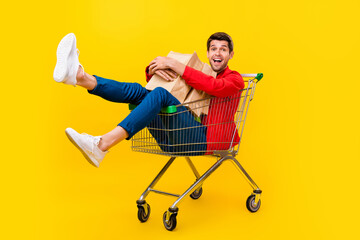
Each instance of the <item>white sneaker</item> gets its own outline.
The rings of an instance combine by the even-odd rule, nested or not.
[[[70,141],[78,148],[87,160],[88,162],[94,166],[99,167],[99,165],[105,156],[108,151],[103,152],[103,151],[99,149],[98,145],[101,138],[101,136],[97,136],[95,137],[84,133],[80,134],[73,129],[71,128],[66,128],[65,132]]]
[[[58,46],[57,51],[57,60],[53,75],[54,80],[57,82],[63,82],[63,83],[76,86],[77,80],[76,82],[76,77],[79,65],[82,66],[79,62],[78,56],[78,52],[76,46],[76,38],[73,33],[69,33],[61,40]]]

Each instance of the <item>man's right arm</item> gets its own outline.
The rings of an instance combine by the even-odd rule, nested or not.
[[[149,72],[149,66],[147,66],[145,70],[146,77],[146,81],[149,82],[151,78],[153,75],[152,76]]]

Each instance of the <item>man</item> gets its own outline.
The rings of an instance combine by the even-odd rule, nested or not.
[[[79,63],[75,35],[71,33],[62,38],[57,50],[57,61],[54,72],[54,81],[72,85],[76,85],[86,88],[90,94],[97,95],[109,101],[124,103],[130,103],[138,105],[116,128],[101,136],[93,136],[85,134],[80,134],[68,127],[65,132],[70,140],[82,153],[91,164],[98,167],[110,148],[125,139],[129,139],[136,133],[147,126],[154,123],[161,108],[172,105],[180,105],[179,101],[166,90],[159,87],[150,92],[137,83],[124,83],[99,77],[95,75],[89,75]],[[234,56],[232,38],[225,33],[220,32],[211,35],[207,42],[207,54],[211,67],[217,74],[216,78],[204,74],[173,59],[165,57],[156,57],[146,69],[147,82],[154,73],[171,82],[179,74],[192,87],[219,98],[230,97],[238,94],[245,85],[240,74],[229,69],[227,65],[229,60]],[[226,129],[236,129],[233,119],[237,106],[230,107],[229,111],[223,112],[225,108],[224,103],[215,99],[216,107],[209,110],[209,114],[203,118],[202,124],[212,123],[210,127],[206,128],[198,126],[195,134],[184,133],[188,143],[191,136],[198,135],[202,142],[209,142],[218,144],[200,145],[203,151],[229,147],[226,143],[232,137],[231,142],[238,142],[238,135],[232,136],[222,133],[225,125]],[[188,112],[188,116],[184,116],[185,121],[180,122],[186,126],[196,126],[196,122]],[[222,127],[215,124],[220,122],[228,122]]]

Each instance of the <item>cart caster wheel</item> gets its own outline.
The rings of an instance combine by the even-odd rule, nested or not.
[[[259,200],[256,206],[255,203],[255,195],[250,195],[247,200],[246,202],[246,206],[249,211],[252,212],[257,212],[259,209],[261,205],[261,201],[259,198]]]
[[[191,198],[196,200],[197,199],[201,197],[199,196],[201,196],[203,191],[202,188],[202,187],[198,190],[196,190],[191,194],[190,195]]]
[[[145,202],[145,203],[140,205],[140,204],[137,205],[138,209],[138,218],[140,221],[141,222],[146,222],[148,219],[150,215],[150,205]]]
[[[169,213],[171,214],[169,219],[167,222],[166,219],[168,211],[166,211],[163,215],[163,223],[165,227],[168,231],[173,231],[171,230],[175,229],[176,225],[177,225],[177,221],[176,219],[177,213]]]

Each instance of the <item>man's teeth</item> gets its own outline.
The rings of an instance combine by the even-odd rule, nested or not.
[[[221,62],[223,60],[219,59],[214,59],[214,62]]]

